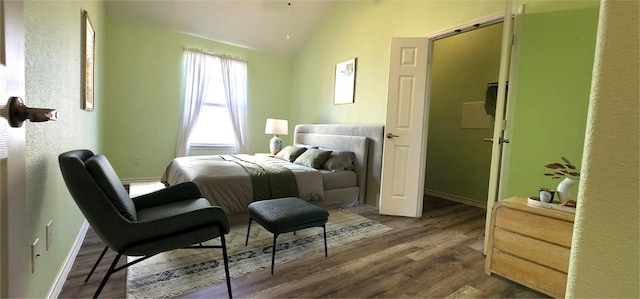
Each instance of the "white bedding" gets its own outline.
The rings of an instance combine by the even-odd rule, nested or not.
[[[217,156],[196,156],[175,158],[166,169],[161,181],[167,185],[174,185],[179,183],[192,181],[196,183],[205,197],[214,205],[223,207],[228,214],[246,212],[248,205],[254,201],[253,189],[251,179],[243,167],[234,162],[227,161]],[[292,163],[279,159],[261,156],[243,155],[236,155],[240,159],[262,163],[270,163],[290,169],[294,174],[300,198],[311,201],[319,201],[324,199],[324,190],[322,174],[316,169]]]

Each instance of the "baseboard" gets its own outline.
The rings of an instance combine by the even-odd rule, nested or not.
[[[69,274],[78,253],[85,238],[89,226],[88,222],[84,220],[76,239],[69,253],[63,266],[57,276],[46,298],[58,298],[61,292],[63,286]]]
[[[436,197],[461,203],[478,207],[487,209],[485,208],[487,207],[486,202],[479,202],[475,200],[468,198],[456,195],[446,193],[438,191],[425,189],[423,194]]]

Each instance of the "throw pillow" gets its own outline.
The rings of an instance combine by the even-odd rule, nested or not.
[[[298,157],[293,163],[317,169],[320,169],[330,156],[333,151],[329,151],[317,149],[308,149]]]
[[[308,149],[310,148],[317,149],[320,147],[316,146],[309,145],[303,144],[296,144],[296,146],[301,147],[303,147]]]
[[[327,161],[324,163],[323,168],[329,170],[334,171],[340,171],[350,169],[354,169],[354,165],[355,155],[352,151],[333,151]]]
[[[301,154],[307,150],[308,149],[304,147],[290,146],[286,146],[285,148],[278,152],[275,156],[277,158],[291,162],[295,161]]]

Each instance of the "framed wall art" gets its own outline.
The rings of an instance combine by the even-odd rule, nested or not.
[[[89,111],[94,111],[94,72],[95,50],[95,32],[90,20],[87,11],[83,11],[83,45],[84,43],[83,52],[83,91],[82,109]]]
[[[348,104],[354,102],[355,84],[357,62],[357,58],[353,58],[343,62],[336,64],[335,73],[334,98],[334,104]]]

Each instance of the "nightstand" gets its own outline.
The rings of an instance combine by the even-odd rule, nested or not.
[[[556,298],[563,298],[565,293],[574,222],[574,214],[567,212],[546,208],[527,205],[527,199],[522,197],[514,197],[498,202],[493,208],[488,241],[485,273],[490,274],[496,274]]]

